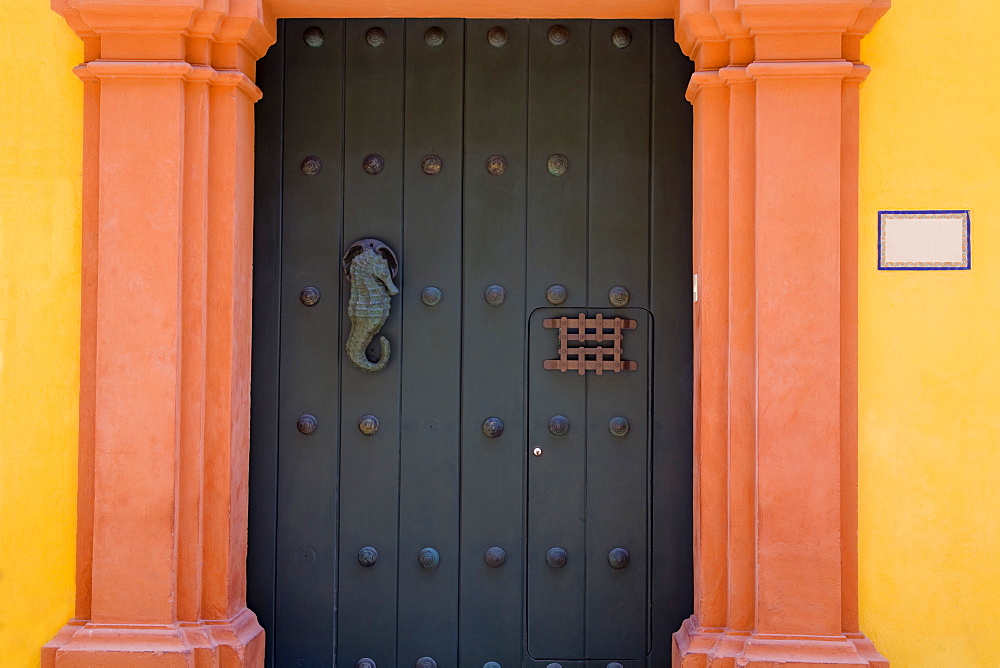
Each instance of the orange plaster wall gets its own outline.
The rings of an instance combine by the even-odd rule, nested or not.
[[[57,15],[41,0],[5,0],[0,8],[0,292],[0,667],[17,668],[39,665],[39,648],[74,614],[80,314],[82,86],[71,70],[83,57],[80,41]]]
[[[861,153],[859,309],[860,606],[862,627],[896,668],[974,668],[1000,665],[1000,413],[1000,123],[1000,89],[990,71],[1000,56],[995,26],[1000,25],[1000,4],[987,0],[942,3],[935,0],[898,0],[862,44],[864,59],[873,69],[861,92]],[[878,271],[875,264],[878,209],[972,209],[972,271]]]

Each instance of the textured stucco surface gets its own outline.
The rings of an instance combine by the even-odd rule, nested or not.
[[[0,175],[0,667],[17,668],[39,664],[39,648],[73,615],[75,554],[79,362],[82,85],[70,70],[83,59],[80,41],[43,0],[6,0],[0,10]]]
[[[994,28],[1000,21],[1000,5],[990,0],[941,3],[935,0],[898,0],[863,43],[863,59],[874,69],[861,94],[861,150],[859,352],[860,596],[862,627],[896,668],[985,667],[1000,663],[1000,483],[1000,187],[996,184],[1000,171],[1000,88],[987,70],[1000,56]],[[876,231],[878,209],[972,209],[972,271],[876,271]]]

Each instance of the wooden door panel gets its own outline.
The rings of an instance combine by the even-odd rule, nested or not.
[[[635,310],[649,308],[650,151],[651,21],[593,21],[591,45],[591,115],[590,224],[589,269],[591,306],[610,305],[609,292],[618,286],[628,291],[627,309],[612,309],[613,314],[636,319],[639,329],[626,333],[624,358],[638,362],[638,370],[589,378],[587,402],[588,425],[586,635],[585,658],[638,659],[647,654],[648,562],[649,503],[652,491],[649,479],[648,385],[650,366],[649,341],[651,322],[648,312]],[[609,565],[609,552],[618,547],[631,555],[628,566],[617,570]],[[626,417],[631,427],[625,437],[612,436],[607,423],[615,417]]]
[[[286,69],[283,146],[284,153],[282,217],[292,232],[281,237],[281,352],[277,473],[280,504],[276,535],[275,604],[275,631],[271,636],[277,655],[314,665],[326,658],[335,635],[331,621],[335,605],[336,539],[338,511],[337,474],[340,411],[337,402],[341,356],[335,352],[341,313],[339,265],[331,260],[339,257],[342,217],[343,93],[342,69],[343,21],[286,22],[284,29],[296,39],[286,39],[286,55],[297,66]],[[301,37],[308,28],[317,28],[323,33],[323,48],[310,47]],[[307,436],[296,428],[301,415],[315,416],[317,429]],[[309,307],[299,297],[307,286],[317,289],[320,301]],[[319,172],[302,168],[306,160],[318,160]]]
[[[596,306],[608,304],[608,293],[613,286],[624,286],[630,293],[629,306],[648,308],[649,198],[649,157],[650,21],[594,21],[592,25],[590,108],[590,183],[589,304]],[[626,29],[629,41],[624,49],[614,44],[615,30]]]
[[[682,97],[691,68],[673,41],[670,21],[395,19],[281,21],[278,42],[261,69],[267,103],[260,108],[258,175],[283,163],[274,179],[258,178],[258,196],[279,199],[279,207],[260,204],[255,241],[277,244],[280,252],[255,252],[255,273],[277,276],[278,286],[256,282],[258,303],[273,306],[255,314],[254,406],[251,507],[250,570],[274,583],[250,583],[250,603],[266,623],[269,665],[312,666],[412,666],[428,656],[439,666],[550,666],[573,668],[656,666],[669,662],[669,634],[690,611],[691,314],[690,291],[690,107]],[[345,359],[350,289],[339,263],[346,247],[361,238],[379,238],[395,251],[401,264],[388,320],[380,333],[391,342],[389,365],[372,374]],[[623,358],[638,362],[637,370],[597,375],[545,370],[541,362],[557,357],[558,335],[540,324],[545,318],[583,313],[630,317],[640,324],[626,333]],[[626,437],[612,436],[607,422],[617,414],[630,419]],[[629,550],[628,566],[613,569],[607,554],[616,547]],[[556,546],[567,552],[566,565],[553,569],[545,553]],[[629,291],[627,306],[613,306],[608,291],[618,285]],[[357,426],[365,414],[378,417],[378,432],[366,436]],[[571,428],[562,436],[549,430],[552,416],[566,417]],[[378,561],[365,567],[357,557],[364,546],[377,549]],[[502,420],[503,432],[492,437],[483,428],[488,417]],[[567,299],[553,304],[547,296],[550,286],[562,285]],[[305,413],[317,419],[311,434],[296,426]],[[306,286],[318,290],[318,302],[300,299]],[[434,549],[436,564],[418,560],[425,547]],[[503,299],[486,298],[490,286],[502,286]],[[425,288],[437,288],[439,301],[421,299]]]
[[[403,260],[398,284],[404,297],[397,302],[402,312],[402,336],[399,346],[402,379],[399,522],[398,666],[413,666],[420,657],[433,656],[440,666],[457,665],[459,549],[461,334],[462,292],[462,179],[464,26],[461,20],[406,20],[405,138],[404,143]],[[421,298],[424,288],[437,288],[442,296],[437,304],[428,307]],[[440,556],[437,566],[419,563],[420,551],[429,548]],[[430,155],[441,160],[440,172],[427,174],[423,162]],[[443,42],[436,44],[437,31],[430,34],[432,45],[427,44],[428,29],[443,30]]]
[[[527,21],[466,21],[464,208],[463,223],[464,300],[463,305],[461,556],[460,609],[460,665],[483,665],[487,660],[515,666],[520,659],[523,632],[522,553],[524,333],[525,285],[525,170]],[[487,439],[482,430],[484,419],[497,416],[505,425],[502,436]],[[506,551],[506,563],[493,569],[484,562],[484,552],[494,546]],[[488,286],[501,285],[507,294],[502,304],[492,306],[484,297]],[[491,155],[501,155],[507,163],[504,174],[494,175],[485,166]],[[487,36],[495,27],[506,31],[507,43],[499,48],[492,45]]]
[[[527,635],[528,655],[537,660],[584,659],[585,637],[586,532],[587,424],[586,378],[575,373],[543,370],[543,360],[555,358],[558,342],[556,330],[543,328],[543,319],[578,314],[578,310],[550,308],[534,310],[529,319],[528,394],[529,403],[528,476],[526,563],[527,567]],[[549,430],[549,422],[555,415],[567,418],[570,428],[564,435],[556,436]],[[566,552],[566,563],[560,567],[550,564],[547,555],[554,548]],[[540,455],[535,455],[535,448],[542,450]]]
[[[545,294],[552,284],[564,287],[568,304],[584,305],[587,301],[587,200],[589,99],[590,21],[531,21],[529,38],[528,181],[528,261],[529,349],[528,436],[524,449],[528,462],[526,564],[528,656],[540,659],[583,657],[584,643],[585,443],[585,384],[563,374],[538,374],[542,360],[553,355],[553,331],[542,329],[541,321],[553,312]],[[555,571],[545,562],[546,551],[555,547],[566,550],[570,558],[565,566]],[[568,418],[571,430],[558,438],[549,431],[548,422],[556,414]],[[566,159],[565,173],[558,169],[557,155]],[[541,458],[529,454],[536,446],[544,450]],[[550,35],[561,42],[553,45]]]
[[[587,505],[585,658],[621,661],[642,658],[647,654],[648,606],[649,518],[648,509],[651,495],[648,395],[651,360],[649,346],[652,326],[650,314],[643,309],[625,308],[604,311],[612,315],[636,320],[637,328],[624,333],[623,358],[637,362],[636,371],[587,375]],[[615,548],[627,551],[628,564],[618,569],[609,564],[609,555]],[[616,416],[628,420],[628,432],[620,436],[612,433],[609,424]]]
[[[650,227],[650,300],[654,321],[652,345],[651,414],[653,494],[651,504],[652,529],[651,590],[651,628],[649,666],[668,665],[671,654],[671,633],[692,610],[692,449],[692,321],[691,200],[692,108],[684,97],[692,69],[689,61],[679,57],[671,21],[655,21],[653,58]]]
[[[378,665],[391,665],[396,659],[400,431],[400,394],[401,310],[398,298],[393,298],[389,317],[380,334],[391,342],[390,365],[374,374],[345,361],[341,366],[340,536],[337,633],[337,666],[352,668],[361,657],[369,657]],[[345,32],[344,161],[344,225],[342,249],[362,238],[377,238],[399,252],[402,246],[404,26],[402,20],[347,20]],[[375,415],[379,422],[377,434],[363,435],[358,422],[365,415]],[[359,562],[359,551],[368,546],[378,551],[377,563],[366,567]],[[383,169],[374,175],[364,168],[366,158],[374,154],[382,157]],[[350,331],[351,321],[342,316],[338,356]],[[373,47],[373,30],[384,31],[383,43]],[[342,281],[342,300],[348,301],[351,287],[346,280]]]

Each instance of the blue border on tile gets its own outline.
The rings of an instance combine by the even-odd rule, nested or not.
[[[971,244],[971,210],[878,210],[878,224],[876,240],[876,258],[878,271],[957,271],[971,270],[972,255]],[[883,214],[962,214],[965,218],[965,235],[967,243],[966,266],[944,267],[888,267],[882,265],[882,242]]]

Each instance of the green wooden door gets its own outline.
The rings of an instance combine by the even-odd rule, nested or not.
[[[683,97],[691,67],[674,42],[669,20],[284,20],[278,42],[260,64],[257,127],[250,527],[248,599],[267,631],[268,663],[277,666],[403,667],[662,666],[669,664],[670,634],[691,611],[691,370],[690,107]],[[377,238],[392,250],[400,268],[382,332],[391,347],[387,366],[375,373],[358,368],[346,355],[351,294],[340,260],[355,240]],[[596,361],[595,347],[617,348],[634,369],[560,370],[560,340],[571,358]],[[555,326],[583,317],[581,342]],[[596,317],[627,324],[620,332],[593,326]],[[366,353],[372,362],[381,355],[377,335]]]

